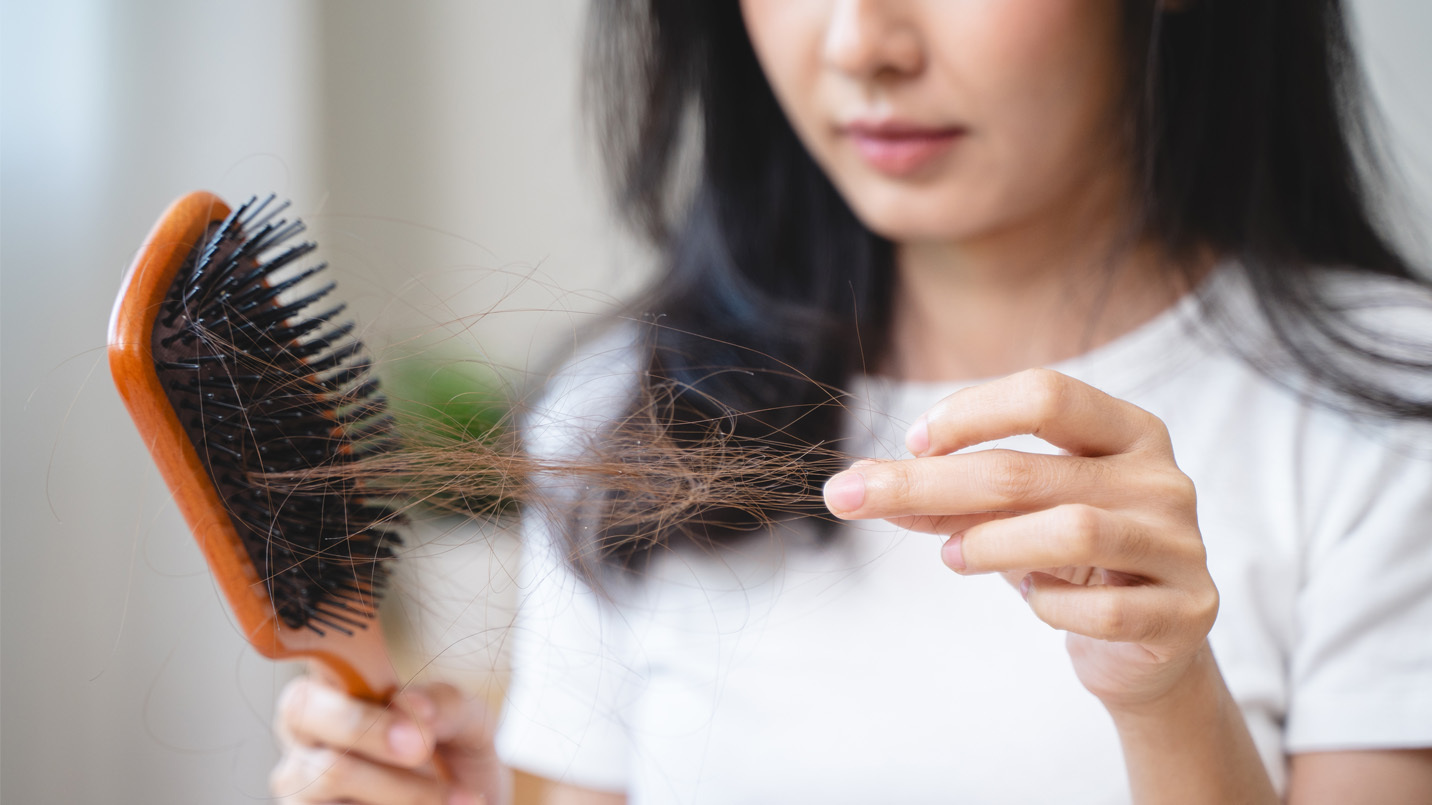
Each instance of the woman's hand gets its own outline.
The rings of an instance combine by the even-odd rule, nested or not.
[[[291,681],[280,696],[275,726],[284,752],[270,779],[271,792],[283,803],[314,805],[321,803],[352,803],[356,805],[499,805],[509,800],[510,782],[493,749],[491,715],[484,703],[466,697],[450,685],[438,684],[406,690],[387,707],[356,700],[307,676]],[[440,766],[449,780],[440,780],[435,771]]]
[[[1052,370],[1032,370],[956,393],[936,404],[909,432],[906,444],[916,458],[889,462],[863,462],[833,477],[825,487],[825,503],[836,516],[847,519],[882,518],[919,531],[950,535],[942,550],[943,561],[958,574],[1001,573],[1019,588],[1034,613],[1049,625],[1068,632],[1068,648],[1081,682],[1112,710],[1141,708],[1173,692],[1192,667],[1212,665],[1205,641],[1218,609],[1218,595],[1206,567],[1204,548],[1196,520],[1194,486],[1175,464],[1168,433],[1159,418]],[[962,448],[1019,434],[1032,434],[1066,451],[1067,455],[1039,455],[996,449],[953,455]]]

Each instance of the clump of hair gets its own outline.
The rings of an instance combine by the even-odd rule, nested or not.
[[[738,410],[712,400],[695,385],[660,376],[655,365],[629,378],[630,399],[609,418],[572,428],[573,442],[556,454],[529,450],[523,443],[520,424],[535,413],[516,395],[503,415],[474,428],[437,406],[396,405],[402,413],[384,451],[293,472],[270,474],[254,479],[279,494],[350,488],[356,482],[375,497],[399,508],[420,507],[481,519],[511,517],[521,511],[546,519],[557,539],[564,541],[570,565],[596,588],[612,570],[638,571],[655,552],[680,545],[713,546],[785,520],[824,514],[820,489],[826,478],[853,460],[834,444],[803,442],[780,424],[830,405],[839,408],[843,392],[806,381],[822,403]],[[743,369],[742,378],[759,386],[760,376]]]

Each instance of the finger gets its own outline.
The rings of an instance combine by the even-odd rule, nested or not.
[[[977,444],[1021,434],[1032,434],[1077,456],[1104,456],[1147,449],[1170,451],[1168,433],[1160,420],[1146,411],[1051,369],[1033,369],[998,380],[961,390],[943,399],[920,418],[907,434],[907,448],[916,456],[944,455]]]
[[[1092,567],[1117,571],[1124,576],[1146,580],[1177,578],[1185,568],[1202,567],[1205,560],[1201,540],[1180,538],[1152,532],[1140,522],[1106,510],[1083,504],[1066,504],[1057,507],[976,525],[951,536],[942,549],[942,559],[951,569],[964,574],[1036,570],[1045,568]]]
[[[975,526],[994,520],[1017,516],[1017,513],[1007,512],[981,512],[981,513],[962,515],[916,515],[887,518],[889,522],[907,530],[919,533],[934,534],[943,536],[965,531]]]
[[[1112,467],[1105,461],[1069,456],[1052,456],[997,449],[954,455],[941,455],[859,466],[833,476],[824,487],[825,502],[831,513],[844,519],[862,519],[961,515],[994,512],[1028,512],[1074,501],[1085,501],[1097,506],[1113,502],[1109,496],[1128,497],[1128,485],[1139,482],[1137,478],[1111,484]]]
[[[1037,617],[1054,628],[1106,641],[1142,644],[1158,655],[1160,648],[1205,639],[1218,610],[1218,595],[1211,584],[1196,592],[1155,585],[1120,586],[1084,586],[1072,584],[1044,573],[1035,572],[1026,575],[1020,586],[1020,591]]]
[[[436,683],[400,695],[399,700],[416,695],[430,701],[434,715],[431,723],[434,736],[438,742],[439,761],[446,774],[459,781],[476,781],[484,778],[498,763],[493,736],[496,724],[496,715],[482,699],[468,696],[450,684]]]
[[[270,790],[278,798],[297,803],[352,803],[356,805],[439,805],[448,802],[448,786],[432,777],[404,769],[381,765],[356,754],[337,749],[299,745],[290,749],[270,776]]]
[[[430,714],[422,712],[419,698],[409,698],[405,707],[379,705],[361,701],[304,676],[289,684],[279,702],[280,731],[290,745],[329,748],[357,754],[382,763],[411,768],[420,766],[428,761],[434,744],[429,726],[423,723]]]
[[[429,708],[433,715],[430,722],[434,737],[441,743],[461,745],[476,748],[486,748],[492,744],[492,736],[495,725],[495,715],[482,699],[468,695],[451,684],[443,683],[434,683],[411,689],[395,698],[395,703],[426,702],[418,706]]]

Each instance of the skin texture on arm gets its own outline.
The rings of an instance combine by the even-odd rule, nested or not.
[[[1241,713],[1228,690],[1206,643],[1197,655],[1185,680],[1164,698],[1128,710],[1110,709],[1120,736],[1135,803],[1252,803],[1277,802],[1277,797],[1263,767]]]
[[[520,771],[514,771],[514,794],[513,805],[625,805],[627,799],[625,794],[586,789],[552,781]]]
[[[1419,749],[1325,752],[1296,754],[1290,759],[1289,787],[1286,800],[1290,805],[1329,805],[1348,802],[1413,803],[1432,802],[1432,747]]]

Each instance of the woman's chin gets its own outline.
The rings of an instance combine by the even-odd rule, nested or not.
[[[989,205],[973,204],[973,191],[958,192],[944,187],[938,192],[931,192],[932,188],[908,186],[893,186],[882,181],[880,186],[858,186],[843,194],[855,214],[868,229],[893,242],[957,242],[977,237],[983,232],[996,228],[1001,217],[998,210],[989,209]]]
[[[973,223],[965,224],[956,216],[943,217],[932,215],[929,209],[916,210],[885,210],[868,214],[857,211],[857,215],[868,229],[884,238],[898,244],[933,243],[957,243],[977,237],[983,227]]]

